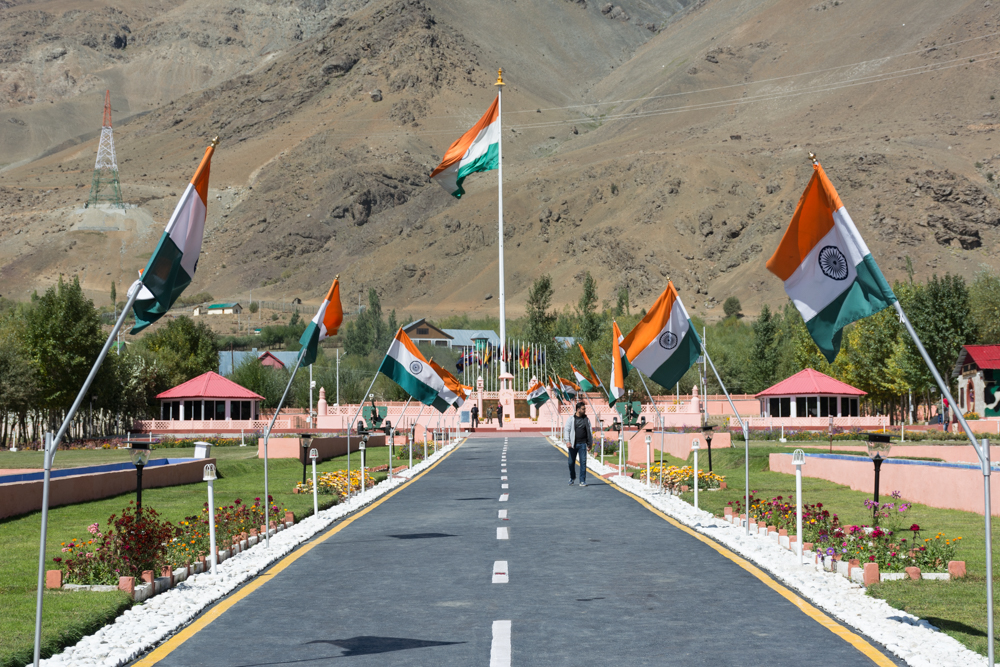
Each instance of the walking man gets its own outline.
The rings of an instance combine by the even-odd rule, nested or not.
[[[498,428],[503,428],[503,405],[498,402],[497,408]]]
[[[593,438],[591,425],[589,419],[586,415],[586,403],[581,401],[576,403],[575,414],[567,418],[563,428],[563,438],[569,448],[569,467],[570,477],[569,484],[574,485],[576,478],[576,463],[579,458],[580,472],[580,487],[586,486],[586,459],[588,450],[593,444]]]
[[[471,408],[470,412],[471,420],[471,424],[473,433],[479,424],[479,412],[478,405],[474,404]]]

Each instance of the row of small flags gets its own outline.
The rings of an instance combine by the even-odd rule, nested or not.
[[[522,369],[529,369],[533,364],[544,365],[546,359],[544,350],[537,349],[527,344],[516,344],[512,347],[501,349],[497,346],[489,344],[464,352],[455,363],[459,372],[463,372],[466,367],[483,367],[503,361],[508,363],[515,364]]]
[[[800,312],[813,339],[831,363],[839,351],[844,326],[876,313],[897,300],[821,165],[813,159],[813,173],[779,246],[767,263],[767,269],[783,280],[785,290]],[[673,386],[697,360],[703,345],[671,280],[666,288],[643,318],[625,337],[613,321],[611,389],[606,388],[596,375],[581,344],[586,373],[572,367],[576,382],[557,377],[536,383],[528,391],[529,402],[539,406],[553,396],[568,401],[580,393],[603,389],[612,405],[624,394],[624,380],[635,367],[664,387]],[[175,209],[156,248],[141,275],[139,293],[134,304],[135,324],[131,332],[135,334],[161,318],[195,277],[204,234],[211,160],[218,139],[212,141]],[[460,406],[472,391],[433,361],[428,362],[400,328],[379,369],[413,397],[440,410]],[[499,139],[499,115],[496,100],[482,119],[449,148],[445,159],[431,176],[458,198],[464,193],[462,184],[467,174],[497,168],[496,150]],[[314,363],[320,341],[336,333],[343,320],[338,277],[303,335],[299,365]],[[484,365],[499,357],[528,369],[538,352],[528,348],[498,350],[489,346],[462,355],[458,369],[471,364]]]

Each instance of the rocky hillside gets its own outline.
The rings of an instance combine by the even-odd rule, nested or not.
[[[387,306],[417,316],[497,309],[497,173],[470,176],[463,200],[454,200],[426,178],[449,144],[483,113],[493,97],[497,66],[504,66],[504,190],[508,313],[520,313],[529,283],[544,272],[554,275],[558,305],[575,302],[585,269],[596,275],[603,299],[628,286],[635,306],[646,305],[671,277],[693,311],[716,318],[726,297],[738,295],[748,312],[785,301],[780,283],[764,267],[811,172],[806,153],[816,151],[889,280],[905,277],[908,262],[918,278],[951,270],[970,277],[982,263],[994,266],[1000,214],[996,176],[1000,151],[990,146],[996,127],[1000,10],[983,3],[887,0],[876,5],[848,0],[805,6],[791,0],[597,3],[578,0],[500,2],[389,0],[357,2],[134,4],[127,13],[90,2],[85,12],[53,1],[3,5],[0,16],[34,16],[33,33],[0,22],[0,140],[11,158],[0,179],[0,293],[19,298],[69,272],[79,273],[95,298],[104,301],[112,279],[127,284],[146,260],[209,137],[223,137],[213,164],[209,232],[194,288],[224,298],[319,299],[335,272],[342,276],[346,301],[374,286]],[[79,211],[89,191],[103,86],[130,121],[115,126],[124,197],[138,208],[124,216]]]

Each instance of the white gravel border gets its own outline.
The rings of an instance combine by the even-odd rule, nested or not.
[[[690,504],[673,495],[657,493],[643,483],[623,475],[616,475],[605,480],[639,497],[677,521],[707,536],[760,567],[832,617],[882,644],[889,652],[913,667],[959,667],[988,665],[987,658],[967,649],[959,641],[940,631],[927,621],[892,607],[883,600],[867,596],[863,587],[838,574],[824,571],[820,566],[798,564],[795,554],[768,538],[746,533],[745,527],[734,525],[715,517],[709,512],[697,510]],[[588,456],[587,469],[601,476],[618,471],[601,463],[598,458]],[[566,451],[561,439],[549,437],[550,441]]]
[[[429,467],[464,441],[460,440],[444,447],[407,471],[393,475],[392,482],[384,481],[343,503],[336,505],[271,536],[269,550],[263,542],[219,564],[214,578],[209,572],[193,575],[173,588],[132,607],[109,624],[50,658],[40,661],[45,667],[68,666],[120,667],[135,659],[171,636],[188,624],[206,608],[261,572],[305,542],[324,530],[334,522],[370,504]]]

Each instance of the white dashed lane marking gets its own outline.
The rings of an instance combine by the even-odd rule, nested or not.
[[[509,495],[508,493],[502,493],[499,499],[499,502],[504,502],[508,501]]]
[[[509,540],[509,533],[507,527],[497,527],[497,540]]]
[[[507,489],[509,488],[509,484],[502,484],[501,487],[503,489]]]
[[[501,479],[503,481],[505,481],[509,478],[506,476],[502,476]]]
[[[503,510],[499,510],[498,514],[498,518],[502,520],[508,520],[508,510],[504,509]]]
[[[511,620],[498,620],[493,622],[492,634],[493,632],[490,660],[490,667],[510,667],[511,663]]]
[[[508,583],[509,580],[508,565],[507,561],[496,561],[493,568],[492,583]]]

